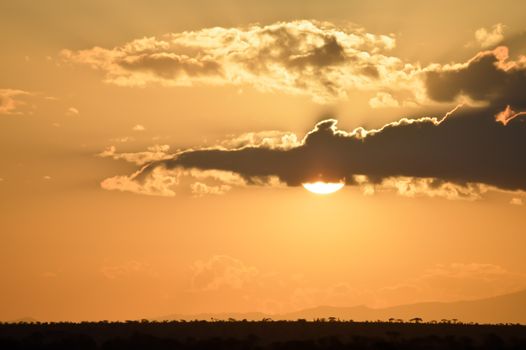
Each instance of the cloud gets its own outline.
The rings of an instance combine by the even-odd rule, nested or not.
[[[135,137],[125,136],[124,137],[120,137],[112,138],[108,141],[119,143],[125,143],[135,141]]]
[[[236,289],[240,289],[253,282],[258,277],[259,272],[255,267],[247,265],[241,261],[232,257],[225,255],[216,255],[205,261],[196,261],[192,267],[193,274],[192,279],[192,289],[195,291],[211,291],[223,288]]]
[[[246,133],[220,141],[219,146],[227,149],[231,149],[247,147],[263,147],[273,149],[290,149],[300,145],[300,141],[294,133],[274,130],[269,131],[253,132]]]
[[[521,206],[522,204],[523,206],[524,202],[522,198],[515,197],[510,200],[510,204],[517,205]]]
[[[181,168],[169,169],[162,166],[149,170],[147,175],[144,174],[144,167],[130,176],[124,175],[111,177],[104,180],[100,183],[102,189],[148,195],[172,197],[176,195],[176,187],[184,188],[188,187],[191,194],[197,197],[211,194],[216,195],[223,194],[229,191],[234,187],[241,187],[246,186],[246,181],[239,175],[232,172],[216,170],[185,169]],[[270,179],[269,184],[276,185],[276,180]]]
[[[0,89],[0,114],[11,115],[18,115],[23,113],[18,108],[26,104],[22,98],[33,95],[27,91],[12,89]]]
[[[474,101],[482,102],[481,106],[488,106],[496,114],[507,106],[522,109],[526,108],[526,100],[523,93],[526,88],[526,56],[521,56],[516,60],[509,60],[509,50],[502,46],[490,51],[482,51],[466,63],[449,65],[429,69],[426,73],[426,90],[429,98],[439,102],[452,102],[462,97],[466,97]]]
[[[422,195],[452,199],[478,199],[489,190],[526,191],[526,167],[521,150],[526,149],[526,124],[515,118],[505,126],[495,121],[494,115],[484,108],[470,108],[459,105],[441,118],[427,117],[412,119],[406,118],[389,123],[378,129],[365,129],[360,127],[348,132],[338,129],[336,120],[330,119],[319,122],[300,142],[285,143],[286,147],[277,147],[275,142],[250,141],[239,148],[228,149],[223,146],[203,149],[189,149],[148,164],[131,176],[108,179],[103,182],[103,188],[153,193],[157,192],[173,195],[173,189],[167,190],[166,184],[173,185],[178,183],[177,177],[183,174],[194,176],[216,172],[224,176],[212,178],[218,181],[212,186],[279,185],[298,186],[306,182],[321,180],[331,182],[344,181],[349,185],[360,185],[366,194],[389,190],[405,196],[413,197]],[[194,185],[194,193],[219,193],[228,188]],[[110,149],[106,156],[133,159],[140,156],[145,159],[142,154],[116,156]]]
[[[161,168],[157,168],[152,170],[146,180],[140,182],[135,179],[141,174],[142,169],[129,176],[116,176],[108,178],[102,181],[100,185],[102,189],[148,195],[164,196],[168,197],[175,196],[173,186],[179,182],[178,171],[167,171]]]
[[[314,284],[306,276],[295,274],[284,274],[263,270],[239,259],[226,255],[215,255],[203,261],[197,261],[190,266],[190,292],[207,299],[228,300],[234,298],[241,304],[245,304],[252,310],[262,311],[283,313],[323,305],[348,307],[358,305],[366,305],[372,307],[382,307],[419,302],[434,301],[446,302],[484,298],[513,292],[526,288],[526,274],[512,271],[498,264],[471,262],[456,262],[431,265],[412,277],[399,279],[398,283],[381,286],[365,286],[352,279],[330,281],[320,284]]]
[[[144,131],[145,129],[145,127],[143,125],[139,124],[135,125],[132,129],[134,131]]]
[[[128,261],[121,264],[108,266],[104,266],[99,270],[105,277],[112,280],[118,278],[134,274],[145,274],[151,276],[155,276],[156,274],[150,266],[149,264],[137,261],[131,260],[133,261]]]
[[[503,34],[505,26],[500,23],[494,25],[491,29],[481,28],[477,29],[475,33],[475,38],[478,45],[482,48],[494,47],[501,42],[504,38],[504,34]]]
[[[396,284],[369,291],[369,297],[373,302],[372,306],[381,307],[418,302],[434,301],[449,302],[463,300],[471,300],[496,296],[523,290],[526,286],[526,275],[523,273],[511,271],[500,265],[488,263],[470,262],[455,262],[438,264],[425,269],[420,275],[401,281]]]
[[[369,100],[369,104],[371,108],[387,108],[391,107],[391,108],[400,106],[400,104],[396,99],[395,100],[391,94],[384,92],[378,92],[375,97],[374,97]]]
[[[168,153],[170,146],[168,145],[156,145],[147,147],[147,151],[139,152],[133,152],[117,153],[117,149],[113,145],[108,147],[103,151],[96,155],[103,158],[111,158],[117,160],[123,160],[140,165],[173,157],[174,156]],[[128,141],[128,137],[120,140],[122,142]]]
[[[379,183],[372,183],[367,180],[367,177],[362,175],[353,177],[362,190],[365,195],[371,195],[377,192],[393,191],[399,195],[407,197],[438,197],[453,200],[476,200],[481,199],[484,194],[488,192],[491,188],[486,185],[477,183],[458,184],[441,180],[436,178],[394,177],[385,178]]]
[[[219,195],[224,194],[229,191],[230,191],[232,187],[228,185],[221,185],[213,186],[200,182],[196,182],[190,185],[191,191],[196,197],[201,197],[205,195]]]
[[[394,36],[368,33],[362,28],[350,24],[338,26],[328,22],[301,20],[273,24],[228,28],[218,27],[167,34],[161,36],[138,39],[113,48],[96,47],[80,51],[63,50],[61,56],[66,61],[88,65],[105,73],[105,82],[122,86],[142,86],[153,83],[166,86],[219,85],[250,85],[261,91],[274,91],[297,95],[304,95],[322,103],[346,98],[348,90],[378,90],[382,88],[401,89],[410,93],[420,89],[415,78],[420,72],[419,66],[404,62],[397,57],[388,54],[396,45]]]
[[[198,171],[217,171],[239,177],[241,185],[279,185],[298,186],[306,182],[321,180],[330,182],[344,181],[349,185],[360,185],[366,194],[387,190],[411,197],[423,195],[453,199],[477,199],[490,190],[513,191],[526,191],[526,165],[520,151],[526,148],[526,125],[520,117],[525,114],[526,104],[523,93],[526,89],[526,57],[510,60],[507,48],[499,47],[493,50],[480,52],[467,62],[445,65],[433,65],[426,68],[425,90],[429,100],[450,105],[463,101],[440,117],[403,118],[375,129],[356,128],[349,131],[339,130],[336,119],[328,119],[318,123],[301,139],[291,132],[271,131],[248,133],[219,142],[216,147],[187,149],[172,155],[163,155],[161,160],[153,161],[132,176],[113,178],[114,189],[130,189],[134,192],[150,192],[159,181],[150,177],[155,169],[157,176],[171,172]],[[194,184],[194,193],[220,193],[222,185],[237,186],[221,182],[204,186]],[[390,103],[386,93],[377,95],[374,103]],[[106,156],[134,159],[141,154],[115,156],[110,148]],[[360,182],[358,176],[365,176],[366,181]],[[150,190],[143,191],[145,185],[150,186]],[[173,194],[173,189],[161,192]]]
[[[513,111],[510,106],[511,105],[507,105],[504,111],[497,113],[495,117],[496,121],[500,122],[504,125],[506,126],[509,122],[517,117],[524,115],[526,115],[526,111],[518,112]]]
[[[526,288],[526,275],[510,271],[501,266],[488,263],[450,263],[448,264],[439,264],[427,270],[419,279],[419,283],[422,287],[431,289],[440,294],[444,295],[444,299],[459,300],[466,298],[470,299],[474,298],[492,296],[511,292]]]
[[[232,150],[216,149],[191,150],[179,153],[174,158],[150,164],[146,169],[145,175],[152,169],[162,166],[168,169],[181,168],[213,169],[237,173],[249,183],[257,183],[270,176],[274,176],[291,187],[319,179],[326,181],[345,181],[349,184],[357,184],[353,175],[367,175],[370,182],[379,183],[390,177],[434,178],[440,181],[425,183],[431,187],[446,183],[463,185],[480,183],[507,190],[525,190],[526,165],[523,160],[521,150],[526,148],[526,124],[517,122],[504,126],[495,122],[493,115],[485,115],[484,110],[469,108],[453,117],[439,119],[434,118],[404,119],[387,125],[377,130],[366,130],[360,127],[348,133],[338,129],[336,120],[330,119],[318,123],[305,137],[299,146],[287,150],[262,147],[246,147]]]
[[[78,116],[80,112],[79,111],[78,109],[74,107],[70,107],[66,112],[66,115],[71,116]]]

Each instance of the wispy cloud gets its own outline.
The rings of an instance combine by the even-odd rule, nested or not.
[[[128,162],[134,163],[138,165],[143,165],[155,161],[172,158],[173,154],[168,153],[170,146],[168,145],[160,145],[156,144],[148,147],[146,151],[138,152],[128,152],[118,153],[116,146],[109,146],[103,151],[96,155],[103,158],[111,158],[117,160],[124,160]],[[124,142],[128,141],[128,137],[123,139],[119,139],[120,142]]]
[[[259,276],[259,271],[254,267],[246,264],[240,260],[226,255],[215,255],[204,261],[196,261],[191,268],[193,272],[192,281],[192,289],[195,291],[205,291],[216,290],[222,288],[239,289],[244,287],[248,284],[253,282]]]
[[[33,94],[27,91],[12,89],[0,89],[0,114],[11,115],[15,115],[22,114],[19,108],[26,104],[24,97],[30,96]]]
[[[135,124],[137,125],[133,126],[132,130],[135,131],[143,131],[147,129],[141,124]]]

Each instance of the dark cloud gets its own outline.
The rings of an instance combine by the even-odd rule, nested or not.
[[[178,75],[183,73],[189,76],[216,75],[221,75],[221,66],[215,61],[203,59],[199,60],[173,54],[157,54],[145,55],[145,54],[138,57],[124,59],[117,62],[120,66],[131,71],[145,71],[150,72],[167,79],[177,77]]]
[[[526,107],[525,93],[526,89],[526,65],[515,62],[507,62],[507,48],[502,47],[495,50],[482,53],[478,55],[467,64],[460,68],[437,71],[431,71],[426,74],[426,86],[428,95],[431,99],[442,102],[453,101],[461,95],[467,96],[474,100],[487,102],[493,106],[503,109],[508,105],[518,108]]]
[[[437,179],[437,183],[448,182],[460,184],[481,183],[509,190],[526,190],[526,163],[523,152],[526,148],[526,124],[519,117],[505,126],[495,121],[495,112],[487,108],[473,108],[438,122],[429,118],[414,122],[391,123],[380,131],[369,133],[365,138],[359,130],[349,133],[337,130],[335,120],[329,119],[318,123],[298,147],[286,150],[257,147],[250,147],[234,150],[199,150],[183,152],[173,159],[153,163],[142,173],[147,173],[156,167],[211,169],[231,171],[239,174],[249,182],[259,183],[268,176],[276,176],[291,187],[315,180],[333,181],[344,180],[349,184],[353,184],[353,175],[365,174],[375,183],[389,177],[402,176]]]
[[[305,54],[297,57],[291,52],[289,54],[287,58],[287,65],[291,67],[297,67],[303,69],[308,66],[315,67],[325,67],[344,62],[346,59],[344,48],[340,45],[335,37],[331,36],[324,37],[323,45],[314,48]]]

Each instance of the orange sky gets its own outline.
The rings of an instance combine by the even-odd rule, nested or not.
[[[497,155],[493,161],[518,170],[515,174],[490,166],[489,158],[499,139],[520,146],[525,119],[518,115],[505,126],[493,119],[497,111],[509,117],[526,110],[526,101],[513,84],[523,84],[526,59],[523,17],[526,6],[514,1],[489,2],[483,6],[476,1],[429,3],[414,1],[364,3],[352,1],[263,1],[194,2],[190,1],[50,1],[39,3],[23,0],[0,3],[0,30],[2,41],[0,91],[0,321],[30,316],[40,320],[71,320],[126,319],[206,312],[287,312],[318,305],[352,306],[362,304],[381,307],[420,301],[468,300],[526,289],[525,228],[524,159],[518,151]],[[456,124],[485,112],[491,121],[483,132],[495,130],[502,135],[486,144],[475,137],[465,145],[485,146],[479,171],[449,174],[448,158],[436,161],[443,166],[417,169],[398,161],[390,168],[368,147],[358,170],[345,176],[348,186],[333,194],[319,197],[294,183],[296,171],[308,178],[300,163],[270,162],[249,154],[248,161],[220,163],[209,149],[220,149],[219,157],[246,146],[274,155],[308,148],[305,135],[318,135],[316,123],[333,117],[339,123],[327,132],[353,142],[364,132],[404,118],[441,118],[461,103],[462,107],[437,127],[428,119],[407,125],[388,127],[388,131],[429,129],[430,134],[447,127],[444,145],[453,144]],[[314,168],[319,177],[339,174],[339,154],[328,148],[338,161],[322,159]],[[468,74],[489,59],[497,75],[512,78],[501,81],[478,70],[475,80]],[[382,130],[356,143],[368,145],[390,135]],[[406,141],[399,140],[387,149],[394,150]],[[488,92],[479,86],[494,86]]]

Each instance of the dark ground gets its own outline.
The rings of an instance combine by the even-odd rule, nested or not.
[[[244,349],[300,349],[304,350],[317,349],[433,349],[489,349],[493,350],[506,349],[526,349],[526,325],[424,324],[369,322],[308,322],[302,321],[292,322],[280,321],[258,322],[214,322],[196,321],[194,322],[165,322],[161,323],[141,322],[111,323],[104,322],[92,323],[12,324],[0,324],[0,349],[109,349],[219,349],[231,350]]]

